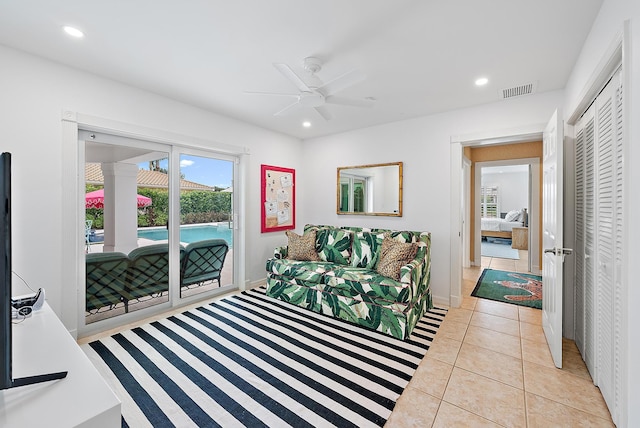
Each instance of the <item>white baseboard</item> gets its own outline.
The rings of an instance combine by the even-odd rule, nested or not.
[[[262,286],[266,286],[266,278],[264,278],[254,281],[247,281],[245,288],[247,290],[260,287]]]
[[[432,298],[434,306],[447,308],[450,306],[450,299],[446,297],[438,296],[433,295]],[[452,307],[454,305],[452,304],[451,304]]]

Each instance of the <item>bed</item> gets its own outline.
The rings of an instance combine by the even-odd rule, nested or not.
[[[521,227],[525,224],[526,218],[526,210],[518,211],[517,209],[504,214],[502,218],[481,218],[481,236],[484,237],[512,238],[512,229],[515,227]]]

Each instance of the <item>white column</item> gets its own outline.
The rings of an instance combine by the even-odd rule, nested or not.
[[[101,163],[104,180],[104,252],[122,252],[126,254],[137,247],[137,177],[138,168],[136,164],[122,163]]]

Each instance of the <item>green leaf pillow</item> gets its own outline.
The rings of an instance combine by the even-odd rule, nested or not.
[[[334,228],[324,228],[317,231],[317,243],[318,255],[322,261],[332,262],[343,265],[348,265],[351,258],[351,246],[353,233],[350,231]]]

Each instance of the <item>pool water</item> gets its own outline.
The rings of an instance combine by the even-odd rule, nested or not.
[[[188,243],[209,239],[223,239],[226,241],[230,248],[232,248],[232,230],[226,225],[200,225],[196,226],[180,226],[180,241]],[[138,237],[153,240],[168,240],[168,230],[164,228],[152,228],[150,229],[138,229]]]

